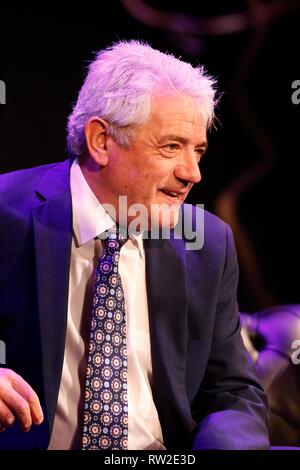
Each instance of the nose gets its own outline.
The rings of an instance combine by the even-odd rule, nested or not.
[[[185,156],[184,161],[180,164],[176,166],[174,174],[176,178],[188,184],[198,184],[201,180],[201,175],[198,162],[195,156],[195,152],[191,152],[193,153]]]

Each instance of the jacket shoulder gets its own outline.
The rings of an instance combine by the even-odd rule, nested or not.
[[[235,264],[236,258],[236,253],[234,240],[232,231],[230,226],[218,217],[198,206],[186,204],[183,208],[184,214],[184,230],[185,252],[190,260],[194,260],[197,265],[201,257],[201,264],[208,266],[219,266],[222,271],[229,257]]]
[[[226,238],[228,230],[231,234],[231,228],[222,220],[217,216],[208,211],[201,207],[189,204],[183,204],[183,217],[184,235],[189,236],[189,229],[191,233],[195,232],[199,236],[203,236],[203,241],[205,240],[206,244],[210,242],[210,240],[214,240],[214,246],[217,241],[223,240]]]
[[[24,193],[24,191],[28,190],[33,187],[34,188],[42,174],[52,167],[53,167],[57,164],[48,164],[26,169],[22,169],[6,173],[0,175],[0,197],[5,197],[5,200],[9,196],[11,192],[16,195],[20,192]]]
[[[60,168],[67,162],[61,162],[43,165],[27,169],[18,170],[0,175],[0,207],[2,206],[18,208],[27,207],[36,204],[37,200],[36,193],[39,183],[47,173]]]

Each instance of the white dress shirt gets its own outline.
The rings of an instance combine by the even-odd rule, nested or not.
[[[63,368],[57,407],[49,449],[80,449],[81,443],[83,398],[90,322],[92,306],[94,270],[102,250],[102,242],[96,237],[115,224],[92,192],[83,175],[76,159],[72,164],[70,177],[73,215],[73,235],[71,253],[66,341]],[[152,369],[145,271],[145,257],[142,236],[129,239],[122,248],[120,256],[119,269],[125,296],[127,332],[128,368],[128,450],[151,449],[164,449],[161,428],[151,389]]]

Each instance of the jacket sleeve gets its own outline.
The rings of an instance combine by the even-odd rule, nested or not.
[[[238,269],[235,249],[231,229],[227,226],[226,242],[227,246],[226,262],[224,267],[215,320],[211,350],[205,375],[200,388],[192,404],[192,413],[194,420],[198,423],[194,437],[193,444],[193,449],[241,449],[269,449],[269,443],[267,427],[268,409],[267,398],[255,375],[251,360],[245,348],[241,337],[236,295],[238,276]]]

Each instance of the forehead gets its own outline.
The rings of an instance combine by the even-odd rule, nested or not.
[[[207,120],[199,110],[199,106],[195,99],[191,97],[173,93],[172,95],[166,96],[157,96],[152,99],[150,115],[148,121],[137,129],[135,142],[143,142],[150,146],[153,145],[155,146],[166,140],[175,139],[196,146],[207,146]]]
[[[159,95],[152,98],[150,118],[149,119],[149,123],[158,127],[163,128],[175,126],[178,126],[196,129],[206,131],[207,125],[207,120],[200,111],[199,103],[193,98],[189,96],[178,94],[174,93],[174,94],[166,96]]]

